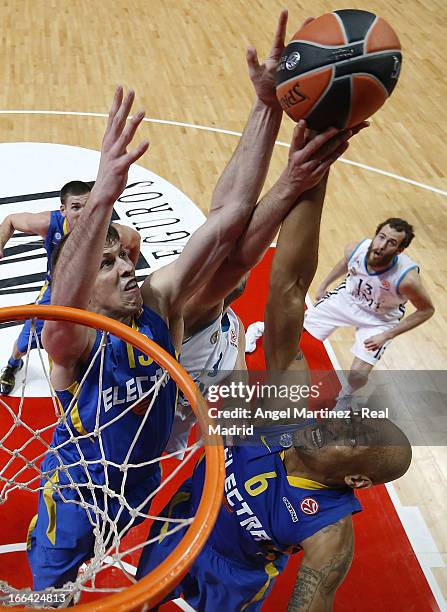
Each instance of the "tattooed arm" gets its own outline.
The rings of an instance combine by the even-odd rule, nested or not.
[[[354,538],[351,514],[336,523],[325,528],[303,541],[301,545],[304,551],[304,555],[291,598],[286,612],[330,612],[333,608],[333,604],[335,592],[344,579],[351,565],[354,549]]]

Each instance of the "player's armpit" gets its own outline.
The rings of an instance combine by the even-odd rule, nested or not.
[[[287,610],[289,612],[328,612],[332,610],[335,592],[344,579],[352,563],[354,548],[354,539],[351,514],[336,523],[324,528],[301,543],[305,553],[302,562]]]

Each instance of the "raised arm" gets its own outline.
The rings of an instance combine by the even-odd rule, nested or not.
[[[114,203],[125,187],[130,165],[142,156],[148,147],[148,142],[143,142],[130,152],[126,150],[144,116],[143,110],[137,113],[126,123],[134,98],[134,92],[130,90],[123,101],[123,88],[118,87],[115,94],[102,144],[100,164],[96,181],[82,215],[73,231],[69,235],[61,252],[54,274],[52,285],[52,304],[87,309],[102,260],[105,240]],[[87,349],[92,336],[85,327],[54,321],[46,321],[42,337],[44,346],[54,362],[62,366],[72,367]]]
[[[305,144],[305,122],[301,121],[295,129],[289,154],[287,166],[269,192],[264,196],[256,207],[244,231],[228,256],[207,284],[203,285],[187,306],[192,316],[198,317],[201,310],[209,309],[224,299],[240,282],[243,277],[259,262],[277,234],[280,224],[295,204],[300,194],[306,191],[320,181],[330,166],[340,156],[349,133],[330,129],[318,135]]]
[[[326,188],[327,177],[316,186],[300,197],[297,204],[284,220],[280,232],[270,274],[269,294],[265,312],[265,325],[264,346],[268,371],[284,371],[293,368],[303,369],[304,365],[299,348],[299,342],[303,326],[305,297],[316,270],[318,258],[319,232],[321,215]]]
[[[304,550],[304,554],[292,595],[288,605],[287,612],[330,612],[333,608],[334,597],[337,589],[343,581],[349,570],[352,562],[354,550],[354,537],[351,514],[336,523],[321,530],[301,543]]]
[[[265,180],[282,115],[282,111],[276,98],[273,74],[278,60],[283,50],[288,11],[283,11],[280,16],[270,55],[264,64],[259,64],[255,48],[250,48],[247,53],[249,71],[257,96],[245,129],[233,155],[216,186],[209,215],[205,224],[196,231],[176,261],[151,275],[145,282],[142,290],[145,303],[163,309],[168,318],[176,317],[190,297],[211,278],[244,229],[256,203]]]
[[[391,329],[386,332],[373,336],[365,340],[365,348],[372,351],[377,350],[383,346],[387,341],[420,325],[432,317],[435,311],[433,303],[427,291],[420,280],[419,273],[415,270],[411,270],[406,276],[402,282],[399,289],[400,293],[404,299],[409,300],[416,310]]]
[[[4,247],[12,236],[15,231],[23,232],[30,234],[39,235],[45,238],[49,229],[51,213],[50,211],[46,211],[39,213],[16,213],[6,216],[0,226],[0,259],[4,257]]]
[[[231,159],[218,181],[214,191],[210,210],[210,214],[220,210],[223,206],[235,208],[234,212],[242,223],[241,232],[261,192],[269,166],[276,137],[278,133],[282,117],[282,110],[276,96],[276,90],[274,77],[277,65],[284,49],[288,10],[283,10],[280,15],[269,55],[265,62],[260,65],[255,47],[248,47],[246,56],[249,75],[256,94],[256,98],[243,135]]]
[[[322,299],[326,293],[329,286],[336,280],[342,276],[346,275],[348,271],[348,263],[351,256],[357,245],[357,243],[350,243],[345,247],[344,254],[343,258],[337,262],[333,268],[325,278],[320,285],[316,293],[316,301]]]

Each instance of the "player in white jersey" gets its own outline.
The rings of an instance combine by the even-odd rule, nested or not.
[[[356,336],[352,351],[354,356],[347,382],[344,386],[340,397],[349,396],[366,384],[370,372],[394,337],[414,328],[430,318],[434,312],[433,304],[419,277],[419,266],[403,252],[410,244],[414,236],[413,227],[401,218],[389,218],[378,225],[374,238],[347,245],[343,257],[334,267],[318,288],[316,305],[307,311],[304,323],[305,329],[315,337],[323,341],[338,327],[356,327]],[[327,293],[328,286],[341,276],[348,273],[341,284]],[[407,300],[415,307],[415,311],[403,320]]]
[[[210,280],[200,288],[188,302],[184,311],[185,333],[181,351],[180,362],[197,384],[203,394],[210,384],[219,383],[231,373],[245,370],[245,333],[242,323],[229,305],[242,293],[249,270],[257,264],[274,239],[281,223],[295,203],[279,197],[283,185],[295,180],[299,187],[298,192],[303,193],[318,182],[330,166],[341,155],[346,140],[361,127],[349,133],[339,133],[333,128],[304,142],[305,123],[301,122],[294,135],[289,154],[289,163],[273,187],[261,200],[255,208],[247,224],[241,224],[239,237],[231,252]],[[276,96],[274,76],[278,60],[283,52],[288,11],[282,11],[270,54],[264,64],[259,65],[255,49],[248,49],[247,56],[249,74],[258,98],[277,116],[276,135],[279,129],[282,111]],[[172,452],[185,448],[190,429],[195,419],[189,404],[180,396],[170,441],[166,450]],[[226,188],[222,182],[215,190],[210,214],[222,205],[216,196]],[[257,163],[266,164],[267,155]]]

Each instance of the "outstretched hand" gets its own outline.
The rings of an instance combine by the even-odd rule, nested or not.
[[[275,74],[276,68],[283,52],[285,47],[285,38],[288,15],[288,11],[284,9],[279,16],[278,23],[271,50],[269,56],[262,65],[259,62],[256,49],[252,47],[247,48],[247,60],[249,75],[259,99],[263,101],[266,105],[281,108],[276,96]],[[302,27],[314,19],[313,17],[309,17],[305,21]]]
[[[97,178],[93,189],[96,196],[108,204],[115,201],[120,196],[126,185],[130,166],[146,152],[149,146],[149,142],[145,140],[128,153],[127,147],[132,141],[138,128],[144,118],[145,112],[141,109],[127,121],[131,110],[135,95],[133,90],[129,90],[124,98],[122,86],[116,88],[114,99],[109,113],[107,125],[102,142],[100,163]]]
[[[368,122],[364,122],[346,130],[339,130],[335,128],[330,128],[319,134],[310,132],[307,128],[305,120],[300,120],[295,127],[289,153],[288,164],[283,174],[283,180],[299,194],[310,189],[320,182],[331,166],[347,149],[349,145],[348,141],[352,136],[368,126]]]

